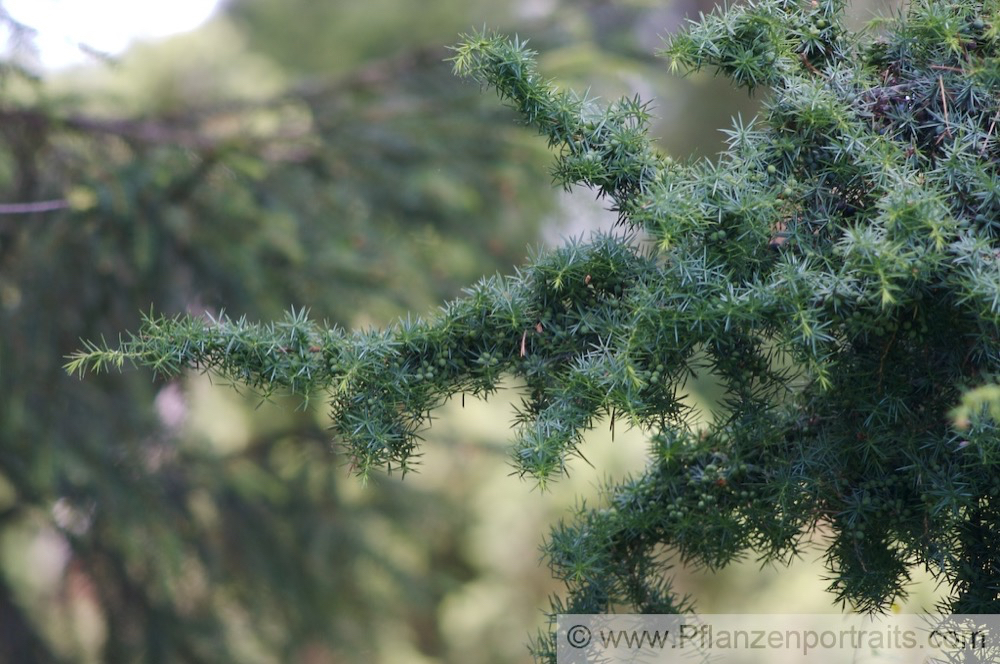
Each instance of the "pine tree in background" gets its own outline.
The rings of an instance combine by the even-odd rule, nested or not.
[[[378,468],[409,470],[431,410],[452,394],[490,394],[504,375],[518,376],[524,391],[512,457],[517,470],[544,485],[565,472],[568,459],[580,453],[580,435],[602,417],[650,431],[650,462],[645,474],[610,489],[609,503],[556,528],[543,548],[553,572],[568,588],[552,613],[677,612],[689,605],[670,590],[670,557],[716,570],[750,551],[764,561],[789,562],[820,528],[833,594],[858,610],[880,610],[905,594],[911,568],[925,567],[951,590],[941,609],[965,613],[1000,613],[1000,435],[989,409],[1000,367],[1000,181],[999,172],[1000,5],[994,2],[914,2],[906,14],[859,35],[844,30],[841,2],[764,0],[707,17],[670,40],[664,52],[678,70],[715,69],[750,91],[768,90],[766,108],[757,120],[737,120],[719,160],[678,163],[656,152],[646,135],[649,113],[641,100],[625,98],[602,109],[585,97],[558,90],[539,74],[525,43],[491,34],[473,34],[454,51],[455,70],[493,88],[559,151],[554,173],[559,184],[590,186],[611,203],[626,230],[537,255],[514,276],[485,279],[429,320],[408,320],[381,331],[349,332],[317,325],[298,312],[271,326],[232,320],[152,316],[118,348],[92,346],[72,359],[69,370],[98,369],[131,361],[170,376],[188,368],[206,369],[259,390],[328,394],[337,435],[363,477]],[[688,379],[697,372],[709,372],[725,388],[723,403],[710,426],[696,431],[682,396]],[[550,639],[544,634],[534,644],[540,661],[554,660]],[[956,419],[953,410],[973,387],[979,387]]]
[[[462,549],[463,519],[453,497],[389,483],[377,493],[358,498],[314,413],[273,414],[236,449],[218,450],[177,416],[187,408],[179,384],[152,384],[145,375],[121,376],[85,383],[65,377],[60,356],[79,346],[79,339],[136,326],[144,306],[175,312],[230,307],[256,317],[274,317],[290,302],[309,302],[339,324],[378,320],[452,296],[488,264],[494,270],[519,259],[553,201],[533,184],[543,172],[544,150],[511,123],[509,111],[484,109],[481,95],[452,78],[444,49],[413,49],[356,65],[347,74],[303,84],[291,73],[270,93],[252,68],[256,54],[236,51],[225,65],[204,57],[192,73],[169,51],[139,75],[161,98],[66,91],[11,61],[0,62],[0,438],[0,661],[23,663],[73,661],[222,662],[389,661],[415,649],[442,660],[456,660],[433,615],[445,596],[483,573]],[[235,94],[216,75],[238,76],[249,66],[255,95]],[[226,50],[211,33],[183,39],[189,51],[210,40],[213,59]],[[186,106],[170,103],[193,90],[210,91]],[[466,223],[469,217],[490,218],[490,228]],[[434,575],[421,572],[423,560],[434,560]],[[384,585],[405,588],[387,601]]]

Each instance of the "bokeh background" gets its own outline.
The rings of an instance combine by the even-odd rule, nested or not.
[[[81,12],[81,0],[0,3],[0,461],[0,662],[528,663],[527,637],[544,624],[549,595],[559,593],[537,551],[551,524],[602,500],[601,486],[642,467],[646,450],[642,432],[598,427],[569,477],[544,493],[512,474],[505,454],[514,391],[447,403],[426,435],[423,463],[417,474],[379,477],[362,487],[330,440],[322,394],[307,403],[281,395],[267,401],[194,374],[169,383],[135,370],[78,380],[61,367],[83,339],[111,338],[137,326],[143,311],[279,319],[293,305],[333,324],[365,328],[428,312],[486,274],[512,271],[529,249],[612,226],[614,218],[588,191],[561,192],[550,187],[545,142],[523,127],[494,97],[452,77],[444,46],[483,24],[530,38],[545,73],[561,84],[605,98],[634,93],[655,101],[657,143],[672,156],[713,158],[734,115],[753,116],[760,103],[708,74],[678,79],[653,55],[662,37],[713,5],[707,0],[227,0],[198,28],[157,41],[84,43],[55,59],[38,11]],[[759,569],[753,558],[719,573],[677,569],[678,585],[710,613],[833,611],[818,548],[788,569]],[[691,399],[709,413],[713,385],[692,382]],[[893,7],[869,2],[851,7],[855,22]],[[935,589],[916,585],[912,606],[929,605]],[[112,25],[121,17],[110,11],[96,23]]]

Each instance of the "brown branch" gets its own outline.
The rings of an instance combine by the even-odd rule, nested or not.
[[[61,128],[88,133],[113,135],[129,140],[134,140],[145,143],[170,144],[197,149],[213,148],[218,142],[194,130],[171,126],[165,123],[146,120],[112,119],[104,119],[78,115],[61,118],[30,108],[0,108],[0,123],[7,125],[22,125],[45,131],[50,131]]]
[[[799,54],[802,62],[805,67],[812,73],[826,80],[828,77],[817,69],[808,59],[807,54],[803,52]]]
[[[408,80],[413,72],[443,62],[444,50],[423,48],[413,50],[369,64],[351,75],[335,79],[317,78],[298,85],[270,99],[229,101],[206,107],[189,109],[181,116],[139,118],[117,117],[97,117],[80,114],[56,115],[30,107],[0,106],[0,126],[13,135],[21,134],[23,127],[41,135],[63,131],[76,132],[95,137],[118,137],[135,147],[143,145],[169,145],[209,154],[235,147],[257,150],[262,158],[270,162],[302,162],[314,157],[315,147],[309,139],[319,129],[312,121],[263,135],[247,133],[242,122],[212,122],[218,118],[240,117],[243,113],[303,105],[313,112],[317,104],[328,104],[330,98],[388,87],[401,80]],[[39,204],[16,204],[0,208],[0,214],[24,214],[49,211],[69,206],[53,204],[52,208]],[[19,198],[31,198],[30,189]],[[220,124],[228,128],[219,131]]]
[[[993,118],[989,127],[987,134],[984,138],[982,147],[980,152],[980,156],[982,156],[986,153],[990,139],[992,138],[994,130],[996,126],[998,119],[1000,119],[1000,111],[993,117]]]
[[[88,132],[109,134],[145,143],[160,144],[170,144],[197,149],[209,149],[218,145],[218,140],[213,139],[195,130],[185,128],[173,127],[168,124],[145,120],[141,121],[118,119],[107,120],[82,116],[71,116],[61,122],[67,128]]]
[[[945,131],[950,139],[951,135],[949,125],[949,118],[946,94],[943,82],[943,77],[939,76],[939,81],[943,110],[945,127]]]
[[[40,213],[61,210],[69,207],[69,202],[63,199],[55,199],[57,200],[40,201],[36,202],[0,204],[0,215],[11,215]]]

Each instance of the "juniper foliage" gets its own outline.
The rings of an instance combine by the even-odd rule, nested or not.
[[[300,311],[277,323],[152,317],[118,347],[90,346],[67,365],[77,371],[131,361],[170,375],[189,368],[208,370],[267,392],[328,393],[336,432],[362,476],[377,468],[410,470],[431,410],[456,393],[490,394],[504,375],[516,375],[524,389],[512,455],[517,470],[543,484],[565,472],[567,460],[580,452],[581,434],[605,416],[649,430],[650,458],[646,472],[613,488],[603,509],[585,509],[554,529],[543,548],[554,575],[565,582],[568,596],[553,603],[553,612],[675,612],[689,607],[671,591],[668,572],[672,559],[716,569],[750,552],[765,561],[789,562],[821,531],[833,594],[857,610],[879,610],[905,594],[911,568],[924,567],[951,589],[942,609],[968,613],[1000,613],[1000,435],[986,402],[951,416],[967,388],[992,385],[1000,371],[1000,103],[1000,2],[916,0],[904,14],[857,34],[845,30],[840,0],[759,0],[704,17],[668,40],[663,53],[678,70],[714,69],[749,91],[764,90],[765,108],[753,121],[736,120],[718,159],[678,162],[657,152],[647,135],[650,108],[636,97],[607,105],[558,88],[538,72],[525,42],[483,32],[470,35],[454,50],[455,71],[493,89],[543,135],[558,154],[553,172],[558,185],[590,187],[610,202],[625,229],[538,254],[514,275],[486,278],[428,319],[407,320],[384,330],[351,332],[316,324]],[[724,388],[724,400],[709,426],[696,428],[683,396],[687,381],[698,372],[710,373]],[[554,658],[544,634],[534,645],[539,659]]]

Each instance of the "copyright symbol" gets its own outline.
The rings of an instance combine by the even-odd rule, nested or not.
[[[577,648],[584,648],[590,644],[592,636],[591,630],[585,626],[581,625],[575,625],[568,630],[567,635],[567,640],[570,646]]]

